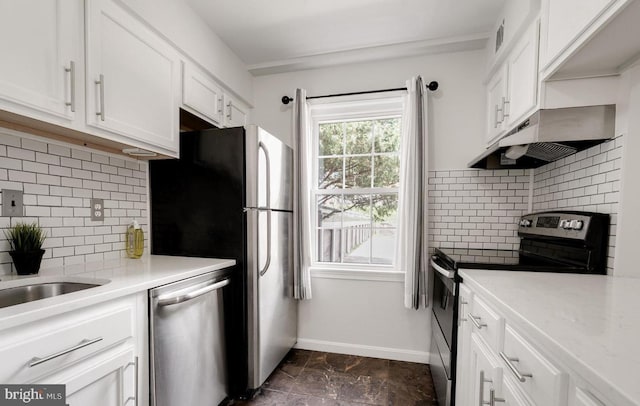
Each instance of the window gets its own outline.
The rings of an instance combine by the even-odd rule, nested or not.
[[[314,151],[315,180],[312,199],[315,211],[314,261],[318,263],[345,264],[365,264],[392,267],[395,255],[400,161],[399,156],[401,121],[400,103],[398,99],[391,108],[381,109],[379,105],[346,104],[320,113],[312,111],[315,138]]]

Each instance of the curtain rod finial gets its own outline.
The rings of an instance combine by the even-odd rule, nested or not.
[[[286,105],[293,101],[294,101],[294,99],[288,96],[283,96],[281,99],[282,103]]]
[[[426,85],[427,89],[431,90],[429,91],[434,91],[438,89],[439,85],[440,84],[436,81],[432,81]]]

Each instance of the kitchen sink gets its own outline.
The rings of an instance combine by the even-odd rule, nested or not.
[[[101,284],[91,283],[67,282],[45,282],[0,289],[0,308],[11,306],[66,294],[96,287],[101,286]]]

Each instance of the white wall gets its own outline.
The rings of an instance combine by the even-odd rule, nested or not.
[[[467,163],[480,151],[484,144],[485,97],[483,81],[484,51],[474,51],[432,55],[362,64],[358,64],[256,77],[254,82],[255,106],[251,120],[289,143],[291,139],[291,120],[292,104],[284,105],[279,101],[283,95],[293,96],[296,87],[305,88],[309,96],[357,91],[402,87],[411,76],[422,75],[425,81],[437,80],[441,86],[437,92],[429,92],[430,144],[430,170],[465,169]]]
[[[620,99],[617,106],[617,133],[626,134],[622,163],[623,167],[622,174],[621,197],[619,209],[618,237],[616,247],[614,275],[640,277],[640,266],[637,259],[638,245],[640,233],[640,181],[638,177],[640,173],[640,115],[640,64],[636,64],[622,75],[620,82]]]
[[[292,137],[292,104],[285,106],[279,101],[283,95],[293,96],[296,87],[306,88],[309,96],[356,91],[402,87],[411,76],[422,75],[425,81],[437,80],[441,86],[437,92],[429,92],[430,144],[430,169],[465,169],[466,165],[483,147],[484,113],[485,98],[482,73],[485,61],[483,51],[470,51],[458,53],[441,54],[362,64],[357,64],[256,77],[254,83],[255,107],[252,113],[253,121],[290,144]],[[400,277],[394,281],[337,279],[317,274],[313,277],[313,299],[299,304],[299,347],[304,348],[422,362],[427,362],[430,339],[430,310],[408,310],[403,307],[403,282]]]
[[[252,106],[253,98],[253,78],[248,72],[246,66],[239,58],[183,0],[119,0],[137,14],[144,20],[163,35],[178,48],[210,72],[247,103]]]

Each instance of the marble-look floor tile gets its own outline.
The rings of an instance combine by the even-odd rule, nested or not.
[[[383,379],[373,378],[369,376],[360,376],[356,378],[351,377],[343,382],[338,393],[338,399],[351,402],[360,402],[372,405],[386,405],[388,397],[388,385],[387,381]]]

